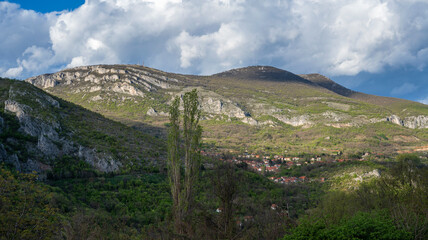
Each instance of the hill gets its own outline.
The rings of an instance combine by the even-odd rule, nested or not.
[[[5,162],[14,166],[17,170],[25,172],[36,171],[40,173],[45,172],[61,173],[65,169],[69,174],[73,174],[71,170],[77,168],[90,170],[94,169],[100,172],[116,172],[138,166],[148,166],[159,156],[159,152],[163,152],[163,143],[150,135],[142,133],[123,124],[108,119],[99,114],[87,110],[81,107],[53,96],[25,82],[7,79],[0,79],[0,162]]]
[[[194,88],[198,89],[203,112],[204,141],[208,150],[219,147],[225,150],[246,151],[258,151],[276,153],[287,151],[291,153],[311,152],[316,153],[338,149],[350,153],[362,151],[392,152],[399,151],[408,151],[424,145],[428,140],[426,128],[428,127],[428,106],[420,103],[399,99],[374,96],[350,90],[321,75],[314,74],[300,75],[272,67],[256,66],[231,70],[209,76],[184,75],[169,73],[137,65],[98,65],[72,68],[51,74],[47,74],[30,78],[26,81],[54,95],[99,113],[108,118],[134,127],[149,126],[145,131],[153,135],[164,136],[169,103],[174,96],[178,96]]]
[[[416,116],[419,114],[426,114],[423,109],[426,108],[426,105],[414,102],[407,100],[389,97],[384,97],[367,94],[354,91],[346,88],[326,77],[319,74],[303,74],[298,76],[300,76],[308,80],[334,92],[340,95],[372,104],[385,107],[385,108],[389,109],[392,113],[397,112],[403,112],[400,114],[402,117],[411,116]],[[418,126],[412,125],[409,121],[407,126],[412,128],[416,128]],[[394,122],[397,124],[401,124],[402,125],[407,123]],[[424,127],[426,125],[418,125]],[[409,109],[406,108],[409,107]]]

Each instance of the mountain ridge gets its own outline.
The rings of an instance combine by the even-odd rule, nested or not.
[[[207,76],[201,75],[195,75],[171,73],[139,65],[127,65],[115,64],[111,65],[103,64],[98,65],[90,65],[64,69],[56,73],[48,73],[28,78],[23,80],[37,86],[44,88],[55,87],[58,83],[58,77],[56,81],[48,77],[55,74],[65,72],[69,72],[81,70],[86,70],[93,67],[95,69],[104,67],[111,68],[111,67],[120,69],[128,67],[138,68],[165,75],[180,76],[185,78],[190,77],[211,77],[236,78],[246,79],[244,80],[258,79],[276,81],[295,81],[305,83],[311,85],[317,85],[343,96],[361,100],[364,98],[357,95],[367,95],[373,97],[391,99],[416,103],[423,104],[418,102],[399,98],[379,96],[358,92],[347,88],[335,82],[329,78],[319,73],[301,74],[297,74],[281,69],[275,67],[258,65],[232,69]],[[38,83],[36,82],[40,79],[46,78],[43,84]],[[70,76],[65,75],[60,76],[66,78]],[[126,73],[119,70],[117,73]],[[100,74],[107,73],[102,71],[101,70]],[[73,77],[78,78],[79,74]]]
[[[335,129],[341,129],[351,136],[358,136],[356,132],[364,132],[364,138],[357,145],[369,146],[365,141],[376,134],[365,132],[368,128],[383,129],[393,140],[396,133],[388,129],[388,123],[411,129],[426,129],[428,125],[428,107],[423,104],[406,100],[374,96],[350,90],[319,74],[296,74],[270,66],[254,66],[230,70],[208,76],[186,75],[164,72],[159,70],[137,65],[93,65],[73,68],[50,74],[42,75],[30,78],[26,81],[54,95],[72,102],[117,121],[133,126],[144,123],[163,130],[168,120],[167,116],[170,100],[194,88],[198,88],[203,114],[203,124],[210,133],[206,132],[205,139],[214,144],[220,137],[221,145],[242,148],[249,145],[258,149],[276,145],[275,140],[287,141],[280,134],[297,141],[300,148],[310,143],[314,149],[322,149],[323,145],[332,147],[331,143],[322,139]],[[422,142],[426,141],[425,131],[412,133],[407,130],[398,128],[396,132],[405,131],[405,135],[413,135]],[[258,136],[264,132],[274,138],[261,141]],[[345,140],[343,135],[338,146],[346,146]],[[295,138],[304,132],[308,132],[305,138]],[[165,129],[156,134],[165,134]],[[393,146],[399,144],[392,141]],[[248,144],[242,142],[245,138]],[[283,148],[287,145],[281,142]]]

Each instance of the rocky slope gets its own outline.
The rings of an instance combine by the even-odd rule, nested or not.
[[[17,170],[26,172],[35,171],[41,173],[49,171],[55,166],[57,160],[67,156],[76,161],[82,160],[90,165],[95,169],[102,172],[116,172],[126,165],[133,164],[129,161],[122,160],[122,157],[130,158],[132,154],[125,150],[120,155],[108,149],[116,146],[118,135],[110,133],[115,129],[123,134],[129,134],[133,130],[104,118],[97,114],[90,112],[72,104],[56,98],[24,82],[5,79],[0,79],[0,99],[1,103],[0,130],[1,141],[0,146],[0,162],[14,165]],[[154,147],[149,141],[146,145],[142,140],[141,146]],[[108,127],[110,132],[101,129]],[[51,86],[56,85],[52,81]]]
[[[207,140],[221,141],[228,137],[231,142],[224,141],[223,144],[234,145],[245,139],[250,146],[259,145],[260,141],[259,135],[267,132],[276,136],[268,140],[272,146],[274,139],[280,140],[283,131],[294,133],[287,136],[296,136],[302,133],[302,129],[309,129],[308,137],[320,138],[319,128],[326,134],[336,128],[344,129],[348,132],[360,131],[365,139],[375,133],[365,133],[363,129],[370,129],[374,126],[394,123],[403,134],[412,135],[416,134],[425,141],[425,131],[413,133],[411,129],[428,129],[428,106],[418,103],[399,99],[379,97],[356,92],[348,89],[319,74],[297,75],[274,67],[257,66],[232,70],[210,76],[198,76],[174,74],[136,65],[100,65],[72,68],[51,74],[47,74],[30,78],[26,81],[52,94],[129,125],[147,124],[162,128],[167,121],[168,106],[172,98],[197,87],[199,93],[205,128],[212,131],[205,136]],[[251,130],[244,132],[237,129],[246,127]],[[295,139],[300,142],[309,140],[299,138]],[[247,144],[237,144],[242,147]],[[326,143],[321,145],[332,146]]]

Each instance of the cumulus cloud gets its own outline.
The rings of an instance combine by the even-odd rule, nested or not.
[[[27,53],[30,53],[30,49],[36,46],[46,49],[49,49],[50,45],[49,28],[55,20],[56,16],[54,13],[46,14],[37,13],[33,11],[20,9],[19,5],[7,2],[0,2],[0,31],[2,35],[0,39],[0,75],[8,77],[19,77],[24,71],[26,66],[19,63],[27,57],[32,57]],[[30,71],[35,70],[38,72],[33,66]],[[46,70],[41,68],[38,70]],[[41,63],[38,61],[37,65]]]
[[[43,14],[20,9],[17,5],[0,1],[0,30],[10,36],[0,40],[0,74],[5,76],[26,77],[67,67],[104,63],[131,63],[142,64],[168,71],[202,74],[209,74],[232,68],[258,64],[277,66],[297,73],[320,72],[330,76],[341,75],[355,75],[363,71],[373,73],[380,72],[387,67],[413,67],[424,71],[428,59],[428,2],[421,0],[404,1],[390,0],[326,0],[322,1],[306,0],[273,0],[267,1],[245,0],[212,0],[208,1],[190,0],[88,0],[80,7],[70,12]],[[412,88],[404,85],[394,91],[397,93],[408,91]]]

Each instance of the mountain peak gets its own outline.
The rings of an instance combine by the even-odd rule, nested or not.
[[[270,66],[248,66],[250,67],[239,68],[230,70],[213,75],[213,76],[225,78],[230,78],[247,79],[251,80],[255,79],[257,80],[280,81],[280,82],[285,81],[300,82],[308,84],[313,85],[311,82],[297,75],[287,71],[277,68]]]

